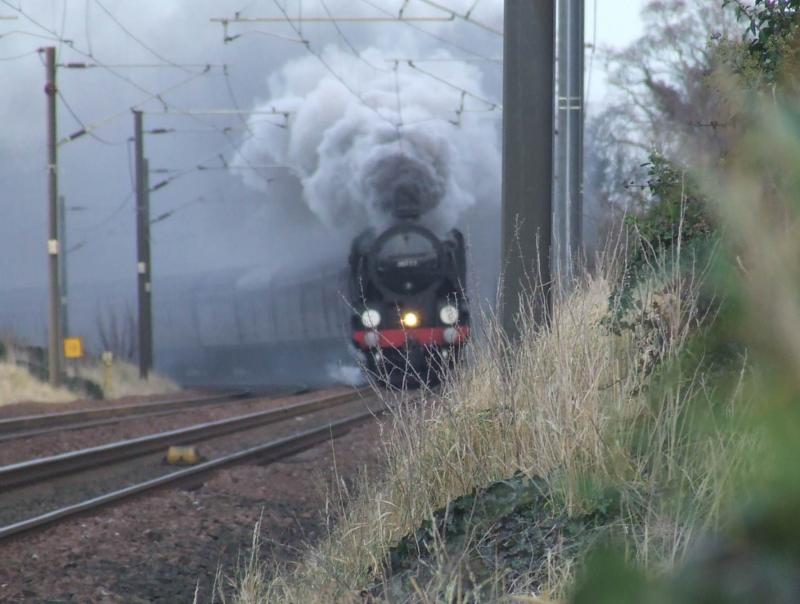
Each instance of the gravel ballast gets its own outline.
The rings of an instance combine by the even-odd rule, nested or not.
[[[332,444],[325,443],[291,458],[267,465],[244,464],[210,474],[192,484],[191,490],[166,488],[0,544],[0,602],[192,602],[197,588],[200,602],[210,601],[212,584],[218,568],[231,575],[248,552],[256,523],[261,520],[261,553],[263,562],[287,560],[297,555],[299,544],[316,541],[324,527],[325,487],[333,482],[335,450],[335,474],[346,480],[355,476],[362,467],[376,468],[379,457],[379,427],[375,421],[359,426]]]

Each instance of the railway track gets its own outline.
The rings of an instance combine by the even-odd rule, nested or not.
[[[169,446],[190,444],[208,439],[274,423],[352,401],[357,394],[346,393],[338,395],[317,397],[311,400],[270,410],[248,414],[159,433],[18,463],[0,467],[0,491],[7,492],[12,488],[37,482],[91,468],[116,462],[161,450]]]
[[[248,391],[221,393],[184,399],[177,399],[112,407],[104,407],[93,409],[16,417],[0,420],[0,443],[12,440],[65,430],[75,430],[117,423],[128,420],[171,414],[188,409],[245,399],[254,396]]]
[[[348,393],[316,397],[309,400],[271,410],[208,423],[63,454],[0,467],[0,490],[4,495],[18,488],[99,467],[114,464],[163,450],[169,446],[196,442],[244,431],[338,407],[361,400],[367,401],[368,388]],[[180,483],[189,479],[247,459],[260,458],[271,461],[282,458],[343,434],[356,425],[383,413],[384,407],[371,408],[367,405],[366,409],[332,421],[327,421],[287,436],[278,437],[256,446],[249,447],[179,470],[117,489],[0,527],[0,540],[38,529],[63,519],[164,486]]]

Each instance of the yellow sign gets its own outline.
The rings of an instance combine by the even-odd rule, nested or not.
[[[64,338],[64,356],[68,359],[78,359],[83,357],[83,347],[82,338],[76,337]]]

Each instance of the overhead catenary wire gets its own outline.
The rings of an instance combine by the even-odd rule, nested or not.
[[[384,61],[391,63],[398,62],[431,63],[491,63],[502,64],[502,58],[492,58],[488,57],[484,58],[476,57],[452,57],[446,58],[442,57],[434,58],[421,58],[399,57],[384,58]]]
[[[153,115],[169,115],[198,116],[202,115],[209,116],[234,116],[243,114],[246,115],[278,115],[288,117],[292,113],[288,111],[274,109],[264,110],[256,109],[252,110],[230,109],[202,109],[180,110],[171,110],[169,108],[159,111],[152,110],[150,111],[143,110],[142,113]]]
[[[298,24],[298,28],[300,32],[301,38],[302,36],[302,29],[303,23],[302,19],[303,11],[303,0],[298,0],[298,17],[299,15]]]
[[[231,83],[229,70],[226,64],[223,70],[223,76],[227,93],[237,113],[238,118],[247,130],[252,133],[248,120],[244,115],[241,109],[241,107],[235,94]]]
[[[295,171],[291,166],[276,165],[254,166],[239,166],[229,164],[220,153],[209,157],[199,164],[190,168],[178,169],[161,169],[151,170],[155,173],[176,172],[175,176],[159,183],[150,188],[151,192],[157,189],[162,189],[176,180],[194,172],[238,170],[263,170],[270,169]],[[135,191],[131,190],[118,206],[102,220],[90,226],[78,230],[85,235],[81,240],[69,249],[68,253],[83,249],[92,243],[110,236],[119,231],[117,227],[94,237],[86,237],[85,234],[95,232],[112,222],[116,218],[129,206],[134,196]],[[193,204],[193,202],[188,202],[182,206],[164,212],[151,221],[151,223],[162,222],[176,213]],[[213,159],[220,159],[222,166],[211,166],[207,163]],[[275,178],[264,178],[268,183]]]
[[[304,39],[304,45],[308,52],[314,56],[331,75],[353,96],[365,107],[377,115],[378,117],[394,127],[396,126],[395,122],[384,115],[375,107],[371,105],[341,76],[332,67],[322,54],[313,49],[310,40]],[[295,24],[291,22],[287,13],[277,0],[273,0],[274,4],[279,10],[283,14],[285,22],[296,32],[299,37],[302,37],[301,33]]]
[[[252,35],[259,35],[299,44],[304,44],[305,40],[301,37],[291,37],[281,34],[260,30],[249,30],[238,33],[234,35],[229,35],[227,28],[227,24],[223,22],[223,42],[227,44],[245,36]]]
[[[472,13],[477,7],[481,0],[474,0],[473,4],[470,7],[466,12],[467,15],[471,15]]]
[[[217,151],[201,160],[197,165],[186,168],[174,170],[172,176],[157,183],[149,188],[150,192],[163,189],[174,182],[192,173],[203,172],[213,170],[238,170],[246,168],[230,164],[225,158],[221,151]],[[130,139],[127,146],[129,156],[127,161],[131,183],[131,190],[121,202],[105,218],[89,227],[79,230],[84,233],[90,233],[104,227],[121,215],[122,211],[128,207],[134,196],[135,192],[131,162],[132,158],[130,151]],[[117,231],[113,229],[96,237],[86,238],[74,245],[71,250],[76,251],[85,247],[94,241],[105,238]],[[216,159],[220,160],[221,166],[211,166],[210,162]],[[228,137],[226,147],[233,147],[233,141]],[[254,167],[255,170],[273,168],[273,166]],[[253,133],[241,142],[245,142],[256,135]],[[290,166],[281,167],[291,170]],[[264,178],[268,183],[271,179]]]
[[[79,229],[82,233],[88,233],[93,232],[107,225],[126,208],[133,198],[134,192],[132,189],[114,208],[109,214],[99,221],[87,227]]]
[[[411,61],[407,61],[405,64],[409,67],[449,87],[462,93],[462,97],[467,96],[483,103],[488,106],[490,111],[498,108],[502,108],[502,104],[498,102],[489,100],[481,96],[467,90],[433,73],[421,68]]]
[[[195,78],[207,74],[210,70],[208,64],[203,71],[193,75],[181,82],[158,93],[153,93],[130,78],[120,73],[115,69],[100,61],[79,48],[71,41],[63,41],[75,52],[94,61],[100,67],[117,78],[129,84],[138,90],[147,94],[147,98],[138,104],[133,106],[134,109],[155,98],[166,108],[172,106],[179,111],[179,108],[170,104],[162,96],[177,87],[184,85]],[[0,0],[4,4],[21,15],[30,22],[55,38],[60,39],[58,34],[44,25],[24,10],[12,4],[7,0]],[[108,119],[102,121],[103,126],[109,121],[125,115],[128,111],[122,111]],[[99,124],[92,124],[85,129],[90,132],[97,128]],[[201,123],[205,123],[195,117]]]
[[[74,140],[86,134],[90,134],[110,123],[124,116],[128,116],[131,109],[138,109],[142,107],[152,100],[158,100],[165,109],[173,106],[164,100],[163,95],[180,88],[205,75],[210,71],[210,68],[200,73],[195,73],[186,78],[155,93],[149,93],[147,97],[131,107],[122,110],[105,118],[89,124],[83,127],[82,131],[71,134],[59,140],[59,145],[65,144]],[[176,110],[175,113],[180,113],[184,110]]]
[[[7,56],[0,56],[0,61],[12,61],[24,58],[30,56],[38,54],[39,50],[34,50],[26,52],[15,55]]]
[[[0,34],[0,39],[10,37],[14,35],[20,35],[32,37],[38,39],[44,40],[51,43],[58,43],[62,41],[55,35],[49,35],[39,34],[22,30],[12,30]]]
[[[238,113],[239,119],[245,129],[251,136],[255,137],[256,135],[250,124],[250,119],[245,117],[232,86],[229,72],[226,65],[226,67],[223,71],[223,75],[227,92],[232,104]],[[240,147],[240,154],[245,163],[252,168],[252,163],[248,157],[243,154]],[[287,125],[288,123],[288,114],[284,114],[284,119]],[[230,136],[230,130],[225,129],[226,136]],[[265,179],[267,184],[270,182]]]
[[[266,119],[261,121],[275,127],[285,129],[288,125],[290,112],[273,109],[265,110],[256,109],[252,110],[201,110],[183,111],[176,114],[196,119],[202,124],[209,126],[225,137],[231,147],[236,148],[246,164],[252,165],[250,159],[241,154],[241,145],[247,140],[253,139],[256,135],[245,119],[245,130],[249,133],[245,140],[235,141],[231,135],[233,128],[229,127],[220,128],[197,118],[201,115],[220,115],[224,116],[237,115],[241,116],[248,115],[278,115],[284,117],[284,124],[279,124]],[[168,110],[157,112],[151,112],[143,111],[144,114],[159,115],[176,115]],[[173,177],[166,182],[159,183],[159,188],[165,186],[174,180],[186,174],[182,173]],[[269,185],[270,179],[262,177],[265,182]],[[186,173],[190,173],[192,169],[188,169]]]
[[[214,134],[240,132],[248,132],[252,133],[252,125],[265,124],[281,129],[286,129],[287,125],[285,121],[280,123],[269,119],[252,119],[247,121],[247,125],[240,124],[224,126],[188,128],[181,127],[157,128],[148,130],[144,133],[151,134],[160,134],[173,133],[177,134],[186,133],[203,133]],[[182,116],[184,114],[176,114],[157,112],[142,112],[147,115]]]
[[[43,24],[32,16],[27,12],[23,10],[21,6],[15,6],[7,0],[0,0],[2,3],[18,13],[35,26],[48,33],[55,41],[64,43],[73,51],[88,58],[96,60],[96,58],[85,51],[81,50],[72,40],[66,40],[59,37],[58,33]],[[101,66],[110,73],[119,79],[128,83],[142,92],[149,94],[149,92],[143,87],[129,78],[104,65],[98,61]]]
[[[355,47],[344,33],[339,25],[338,20],[333,16],[326,3],[325,0],[320,0],[322,6],[329,18],[338,35],[343,41],[353,55],[366,65],[376,71],[385,73],[389,73],[393,70],[379,67],[373,64],[364,57]]]
[[[119,217],[126,208],[128,208],[134,197],[135,193],[135,189],[133,188],[118,205],[103,219],[89,226],[78,230],[83,234],[82,240],[73,246],[72,251],[76,251],[84,248],[93,242],[107,237],[117,231],[113,229],[94,237],[87,237],[86,234],[94,233],[112,222],[115,218]],[[203,165],[212,159],[216,158],[220,155],[219,153],[205,159],[199,164],[190,168],[180,169],[171,177],[161,181],[150,187],[150,193],[164,188],[173,182],[193,172],[214,169]],[[223,157],[223,163],[227,164]]]
[[[150,192],[160,190],[177,180],[195,172],[201,172],[209,170],[238,168],[229,164],[219,151],[214,154],[208,156],[195,166],[176,170],[172,176],[157,183],[150,187]],[[135,193],[135,188],[132,181],[132,189],[125,197],[106,217],[90,226],[78,230],[85,235],[80,242],[73,246],[74,251],[84,248],[92,242],[106,237],[116,231],[109,231],[97,237],[87,238],[85,234],[94,232],[106,226],[119,216],[130,205]],[[214,159],[220,159],[222,165],[218,167],[206,165]],[[133,178],[133,173],[130,164],[133,157],[129,157],[128,163],[131,180]]]
[[[117,70],[129,68],[146,67],[158,68],[179,67],[185,71],[202,66],[189,64],[183,65],[175,64],[165,58],[165,64],[161,65],[157,64],[132,64],[128,65],[116,64],[105,64],[100,61],[93,62],[92,64],[87,63],[87,68],[103,69],[120,79],[129,83],[141,91],[147,91],[146,87],[140,86],[137,82],[118,73]],[[175,85],[175,87],[170,87],[157,93],[151,93],[134,107],[137,108],[145,106],[148,103],[154,101],[160,102],[164,108],[164,111],[160,112],[153,111],[148,113],[156,114],[161,113],[165,115],[183,115],[187,116],[216,115],[223,115],[223,113],[204,113],[200,111],[185,110],[178,107],[172,103],[164,100],[163,95],[169,92],[178,86],[187,84],[191,80],[187,79],[181,83]],[[94,59],[91,39],[89,35],[90,30],[89,23],[90,18],[88,8],[93,3],[105,9],[100,2],[90,2],[87,0],[86,29],[86,41],[81,43],[88,46],[88,52],[76,47],[73,42],[64,40],[63,32],[57,38],[66,44],[75,52],[90,58]],[[193,171],[233,169],[254,169],[258,170],[268,168],[265,166],[214,166],[212,167],[200,164],[192,168],[184,170],[184,175]],[[362,96],[357,94],[357,98],[366,106],[369,107],[385,120],[396,125],[404,126],[402,113],[403,115],[402,107],[399,103],[400,99],[398,98],[398,109],[397,114],[400,121],[387,119],[388,112],[381,114],[380,109],[369,104]],[[449,81],[448,86],[460,92],[460,104],[456,114],[473,110],[464,107],[464,100],[467,96],[474,97],[488,105],[492,102],[481,98],[460,88]],[[331,22],[336,29],[340,32],[340,36],[356,55],[360,55],[355,46],[351,44],[344,32],[338,25],[339,19],[331,15]],[[233,92],[233,87],[229,80],[229,74],[227,70],[227,66],[222,66],[226,87],[229,91],[233,105],[238,109],[239,105]],[[251,134],[253,134],[251,126],[252,120],[245,119],[245,112],[237,112],[239,113],[228,112],[227,115],[236,115],[242,123],[245,129]],[[377,68],[379,71],[390,72],[394,71],[395,77],[395,92],[399,98],[398,66],[396,63],[395,68],[390,70]],[[231,136],[233,128],[229,127],[222,128],[211,126],[209,132],[217,131],[227,137]],[[89,134],[93,136],[92,132],[110,121],[106,119],[101,122],[91,123],[87,124],[85,130],[92,130]],[[308,47],[312,44],[309,41],[303,38],[303,33],[301,28],[302,20],[302,15],[296,31],[300,37],[299,41]],[[497,59],[483,58],[475,55],[474,59],[465,58],[465,61],[488,61],[497,62]],[[271,115],[283,115],[284,119],[288,120],[288,113],[284,112],[276,112]],[[74,114],[75,112],[68,108],[77,122],[83,126],[83,122]],[[275,123],[269,120],[263,120],[266,122],[277,127],[285,127],[285,125]],[[336,78],[348,89],[348,83],[341,77]],[[427,35],[438,36],[419,28],[415,28]],[[49,31],[46,27],[31,20],[38,26],[43,28],[43,31]],[[117,116],[128,115],[128,109],[119,113]],[[320,53],[315,46],[311,54]],[[95,9],[93,18],[97,19],[97,10]],[[321,59],[324,63],[326,56],[320,56]],[[247,112],[247,114],[253,115],[257,112]],[[62,100],[67,106],[67,102],[62,96]],[[240,161],[248,159],[240,156]],[[205,71],[200,74],[194,74],[200,76],[206,73]],[[430,120],[419,120],[419,123]],[[9,5],[8,1],[2,3]],[[451,42],[441,39],[449,44]],[[22,11],[22,5],[18,8]],[[497,104],[491,104],[496,108]],[[326,12],[329,7],[325,6]],[[444,21],[449,19],[438,19]],[[369,66],[376,68],[373,64]],[[334,72],[334,76],[339,75]],[[407,18],[402,21],[408,21]],[[443,78],[443,83],[446,83]]]
[[[96,62],[91,66],[102,68],[107,70],[114,75],[133,85],[139,89],[148,93],[148,97],[133,107],[135,108],[139,108],[147,102],[151,100],[156,99],[162,103],[165,107],[169,105],[163,98],[162,96],[176,87],[186,84],[189,80],[179,83],[174,87],[170,87],[157,93],[154,93],[147,91],[142,87],[125,76],[116,72],[115,69],[125,67],[123,66],[115,66],[108,64],[104,64],[100,62]],[[321,61],[345,87],[355,93],[349,85],[337,74],[330,67],[324,59],[310,48],[310,42],[307,40],[302,38],[302,32],[298,28],[293,26],[293,28],[300,37],[300,41],[302,41],[313,54],[317,55]],[[45,31],[54,35],[58,36],[23,10],[21,7],[16,7],[8,2],[7,0],[2,0],[2,2],[11,8],[17,11],[27,19]],[[334,18],[331,14],[328,19],[332,22],[339,32],[341,36],[351,48],[354,52],[355,49],[338,26],[337,21],[340,21],[345,18],[338,17]],[[122,115],[124,115],[128,112],[125,111],[95,124],[91,124],[86,128],[90,131],[96,129],[98,126],[103,125],[110,120]],[[443,83],[460,91],[463,90],[449,82],[438,76],[436,76],[418,68],[416,69],[428,75],[436,78]],[[434,38],[438,39],[447,44],[454,45],[452,42],[425,30],[417,27],[416,29],[427,35],[433,36]],[[393,15],[381,7],[376,5],[368,0],[363,0],[361,1],[388,16]],[[281,6],[276,1],[276,4],[283,14],[283,18],[275,20],[286,22],[292,25],[291,20]],[[148,47],[148,50],[152,52],[158,58],[166,61],[171,66],[184,67],[170,61]],[[479,60],[492,61],[496,61],[496,59],[492,59],[488,57],[484,57],[468,49],[464,49]],[[241,21],[258,19],[260,18],[243,18],[238,14],[232,19],[222,19],[219,21],[227,22],[236,20]],[[85,53],[78,48],[70,41],[70,46],[74,51],[90,57],[90,53]],[[400,14],[397,18],[411,25],[410,18]],[[471,12],[477,4],[477,0],[472,6],[468,12],[460,16],[464,17],[469,17]],[[96,4],[107,13],[110,13],[102,4],[99,0],[95,0]],[[120,27],[125,28],[113,15],[109,14],[109,16],[115,20]],[[223,72],[227,79],[226,67],[223,66]],[[476,95],[467,91],[472,97],[481,98]],[[364,101],[364,104],[374,110],[376,109],[374,108]],[[208,65],[206,65],[204,71],[201,73],[206,73],[208,70]],[[178,109],[174,112],[179,113],[183,112],[183,110]],[[415,66],[416,64],[411,61],[408,65]],[[360,96],[356,94],[359,100],[363,100]],[[372,68],[380,69],[375,66],[371,65]],[[76,67],[80,64],[72,64]],[[385,116],[381,115],[382,118],[386,119]],[[325,6],[326,11],[330,14],[327,10],[327,6]],[[142,43],[138,39],[137,42]]]
[[[95,61],[99,67],[115,77],[147,95],[149,99],[156,98],[160,96],[153,93],[143,86],[129,77],[121,73],[116,69],[105,64],[92,55],[78,47],[72,40],[64,40],[58,37],[58,33],[50,29],[28,13],[20,6],[15,6],[7,0],[0,0],[0,2],[13,10],[37,27],[46,32],[56,41],[61,41],[78,54]],[[163,98],[158,98],[163,104],[167,104]],[[205,70],[201,75],[208,73]]]
[[[459,50],[464,53],[480,58],[485,59],[490,58],[470,48],[460,44],[427,30],[416,23],[406,20],[401,21],[408,27],[451,47]],[[358,0],[362,3],[372,7],[381,12],[388,15],[392,15],[393,13],[381,6],[376,4],[370,0]]]
[[[204,63],[202,72],[194,74],[178,83],[156,92],[151,92],[137,82],[117,71],[127,67],[142,67],[146,65],[117,65],[105,64],[94,56],[92,49],[87,52],[77,47],[72,40],[66,40],[63,31],[59,34],[51,30],[20,6],[15,6],[4,0],[0,0],[5,5],[14,10],[47,35],[19,31],[18,33],[66,45],[76,53],[92,60],[81,64],[74,63],[68,66],[76,69],[81,67],[102,69],[119,79],[128,83],[138,90],[146,93],[147,97],[136,104],[134,108],[155,100],[160,102],[166,113],[187,115],[197,120],[198,116],[165,100],[163,95],[209,72],[209,65]],[[80,126],[81,130],[65,138],[61,143],[68,142],[87,134],[106,144],[113,144],[95,135],[93,131],[112,120],[123,115],[128,115],[129,109],[98,122],[87,124],[78,114],[64,95],[59,93],[59,97],[64,106]],[[89,231],[101,228],[109,223],[127,207],[132,197],[130,192],[121,203],[107,216],[99,222],[89,227]],[[233,144],[229,127],[222,129],[212,126],[227,137],[228,143]],[[216,168],[213,166],[201,164],[194,168],[199,171]],[[87,245],[84,241],[70,247],[73,251]],[[172,62],[160,67],[185,67]],[[87,42],[91,47],[87,15]],[[39,51],[33,50],[21,56],[36,55]],[[162,188],[166,183],[158,183],[152,189]],[[286,112],[280,112],[284,119],[288,119]],[[273,126],[280,127],[284,126],[270,121]],[[62,14],[62,28],[65,22]],[[269,112],[275,116],[279,112]],[[8,57],[12,60],[18,57]],[[205,125],[211,124],[200,121]],[[241,169],[237,165],[234,169]]]
[[[223,27],[224,41],[230,42],[245,34],[260,34],[302,43],[309,44],[308,40],[304,35],[299,25],[303,23],[326,23],[331,22],[342,23],[346,22],[359,23],[401,23],[458,50],[470,55],[490,61],[494,60],[476,51],[440,36],[421,27],[420,23],[438,23],[454,21],[458,14],[453,11],[446,9],[451,15],[444,17],[423,16],[419,17],[408,17],[403,14],[403,7],[397,14],[369,0],[359,0],[364,4],[371,7],[383,15],[379,17],[347,16],[332,16],[318,17],[304,16],[300,17],[297,26],[281,4],[275,3],[283,17],[244,17],[240,15],[232,17],[219,17],[211,18],[212,22],[220,23]],[[229,26],[233,23],[288,23],[299,38],[291,38],[270,32],[266,32],[259,30],[251,30],[233,35],[229,35]],[[474,9],[475,3],[468,13],[460,14],[462,18],[468,15]]]
[[[222,151],[217,151],[199,162],[192,166],[176,172],[171,176],[161,181],[150,187],[150,192],[154,192],[162,189],[176,181],[194,172],[202,172],[208,170],[238,168],[226,159]],[[251,130],[241,141],[234,141],[230,136],[226,137],[227,142],[226,146],[238,152],[241,145],[256,137],[256,133]],[[210,166],[209,163],[214,160],[220,160],[220,167]],[[284,169],[295,170],[290,166],[285,166]],[[258,170],[258,167],[252,165],[252,169]],[[270,112],[265,111],[261,113],[269,114]],[[264,179],[268,181],[272,179]]]
[[[273,165],[235,165],[228,164],[217,166],[199,165],[195,167],[199,171],[242,170],[288,170],[292,171],[295,169],[290,166],[277,164]],[[181,173],[187,170],[184,168],[157,168],[149,170],[151,174],[160,174]]]
[[[112,64],[108,63],[104,64],[81,62],[70,62],[66,63],[59,63],[56,67],[71,69],[91,69],[98,68],[105,69],[109,68],[118,69],[161,69],[173,67],[187,70],[211,67],[212,68],[225,68],[225,64],[206,63],[186,64],[138,63],[124,63]]]
[[[125,141],[114,142],[103,138],[88,130],[86,125],[77,114],[70,104],[66,99],[60,89],[56,91],[61,102],[76,122],[80,125],[81,129],[77,131],[65,139],[62,139],[59,143],[72,141],[86,134],[101,143],[110,146],[120,146],[126,144]]]
[[[251,8],[251,7],[259,2],[259,0],[253,0],[243,7],[235,11],[234,14],[238,16],[240,15]]]
[[[397,17],[393,16],[385,17],[342,16],[335,19],[340,22],[365,23],[389,23],[412,22],[445,22],[454,20],[454,17]],[[210,21],[224,24],[229,23],[282,23],[286,20],[281,17],[218,17],[209,19]],[[289,16],[289,22],[308,23],[327,23],[331,21],[330,17],[316,16],[303,16],[293,21]],[[281,7],[282,12],[286,11]]]
[[[450,13],[453,18],[457,18],[498,36],[503,37],[503,32],[496,28],[482,22],[478,21],[471,17],[472,12],[479,2],[475,2],[469,10],[465,13],[459,13],[452,9],[432,0],[418,0],[418,1],[435,8]]]
[[[62,8],[61,21],[61,30],[59,34],[58,54],[60,54],[64,38],[66,26],[67,3],[65,1]]]
[[[172,209],[163,212],[150,220],[150,225],[161,223],[186,209],[199,203],[207,203],[211,201],[200,195],[199,197],[184,203]]]
[[[191,71],[187,68],[185,68],[159,53],[134,34],[105,7],[100,0],[94,0],[94,2],[123,32],[140,46],[146,50],[156,58],[171,66],[179,68],[185,71]]]
[[[202,172],[211,169],[207,164],[212,161],[217,159],[221,162],[221,167],[228,168],[230,164],[221,151],[217,151],[194,165],[181,170],[151,186],[149,190],[151,193],[161,190],[176,181],[194,172]],[[233,140],[229,138],[226,147],[231,147],[238,152],[238,148]],[[256,136],[254,132],[245,138],[242,143]]]
[[[342,76],[338,74],[323,56],[312,47],[310,40],[302,37],[302,33],[298,26],[294,24],[285,9],[277,0],[273,0],[274,4],[283,15],[282,22],[288,24],[303,43],[306,48],[340,84],[366,107],[399,131],[399,124],[381,113],[377,108],[369,104]],[[489,111],[493,111],[502,105],[496,102],[490,101],[443,78],[418,67],[412,61],[406,63],[411,67],[449,87],[463,93],[460,100],[460,107],[454,111],[458,118],[464,112],[463,99],[465,95],[475,99],[487,105]],[[338,33],[345,41],[351,51],[357,58],[378,71],[384,71],[368,62],[364,58],[350,42],[336,23],[342,19],[332,16],[323,0],[322,5],[329,15],[326,20],[334,24]],[[492,59],[460,46],[423,29],[419,30],[463,50],[481,60],[492,61]],[[361,0],[388,15],[393,14],[367,0]],[[212,20],[226,24],[237,20],[217,18]],[[249,18],[248,21],[259,19],[274,21],[274,18]],[[225,39],[227,42],[230,38],[226,32]],[[460,123],[446,120],[455,125]],[[402,7],[398,16],[402,17]],[[396,64],[394,70],[396,74]]]

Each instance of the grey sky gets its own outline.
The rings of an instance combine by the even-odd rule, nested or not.
[[[590,49],[587,54],[587,67],[593,67],[589,80],[590,86],[588,93],[588,103],[602,103],[607,90],[601,49],[605,47],[622,47],[628,45],[642,35],[642,24],[639,13],[648,0],[586,0],[586,23],[585,36],[587,43],[592,43],[596,35],[597,47],[593,55]]]
[[[17,16],[17,20],[0,20],[0,113],[3,117],[0,139],[0,287],[43,286],[46,282],[46,207],[44,70],[36,48],[55,43],[61,62],[99,62],[108,68],[60,69],[59,134],[62,139],[88,125],[92,133],[60,146],[61,193],[68,199],[68,246],[84,245],[69,254],[71,284],[132,275],[135,264],[129,145],[133,105],[145,110],[146,128],[175,129],[171,134],[147,135],[146,146],[153,174],[151,184],[174,178],[152,196],[153,217],[175,212],[152,227],[156,275],[258,263],[277,256],[310,254],[326,234],[294,200],[299,193],[283,171],[264,173],[274,180],[268,193],[257,192],[223,169],[248,131],[237,116],[179,115],[185,110],[249,108],[269,96],[267,76],[288,60],[308,54],[292,27],[279,24],[232,26],[228,34],[244,34],[225,45],[222,27],[208,19],[235,14],[283,16],[275,3],[267,1],[215,0],[125,2],[121,0],[1,0],[0,16]],[[499,58],[503,44],[498,37],[457,19],[451,23],[368,25],[340,24],[341,35],[331,24],[302,26],[314,49],[331,43],[360,50],[370,46],[419,53],[421,59],[445,47],[455,56]],[[644,0],[597,0],[597,39],[600,45],[626,44],[639,34],[638,12]],[[381,15],[370,3],[391,12],[402,6],[402,0],[328,0],[324,5],[304,0],[305,13]],[[502,2],[482,0],[473,14],[477,21],[500,26]],[[499,97],[500,65],[482,62],[485,89]],[[601,102],[605,94],[602,58],[595,56],[591,100]],[[411,0],[408,15],[429,16],[441,14],[419,0]],[[594,39],[594,0],[587,0],[587,41]],[[466,10],[472,0],[446,0],[454,10]],[[298,14],[298,0],[286,0],[287,13]],[[446,78],[447,65],[429,68]],[[132,64],[159,65],[155,67],[123,67]],[[226,76],[220,64],[228,64]]]

